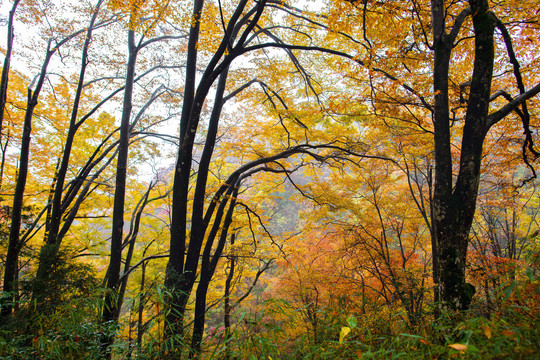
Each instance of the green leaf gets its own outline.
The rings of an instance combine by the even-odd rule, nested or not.
[[[353,329],[357,326],[357,320],[355,316],[351,315],[349,315],[346,320],[350,328]]]
[[[525,275],[527,276],[528,280],[532,282],[534,279],[534,274],[531,268],[529,266],[525,271]]]

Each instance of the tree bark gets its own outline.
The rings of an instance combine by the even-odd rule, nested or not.
[[[231,353],[229,343],[231,335],[231,317],[232,313],[231,298],[231,287],[234,276],[236,261],[236,257],[233,253],[229,257],[229,272],[228,272],[225,284],[224,293],[224,336],[225,352],[224,359],[229,360],[231,356]],[[236,237],[236,233],[233,233],[230,238],[230,244],[233,248],[235,241]]]
[[[434,279],[437,286],[438,298],[443,308],[455,310],[463,310],[468,308],[474,293],[474,288],[466,283],[465,270],[467,255],[468,239],[474,215],[480,179],[480,169],[484,138],[489,129],[488,110],[493,72],[495,17],[490,13],[487,0],[470,0],[470,9],[462,11],[462,18],[458,17],[451,32],[447,34],[445,23],[444,4],[442,0],[432,0],[434,50],[435,55],[434,74],[435,105],[434,109],[435,177],[432,218],[434,227],[433,258],[437,260],[434,270]],[[459,170],[456,182],[453,185],[452,159],[450,149],[450,121],[448,99],[448,89],[449,67],[452,48],[463,19],[472,13],[475,37],[475,58],[470,92],[462,137]]]
[[[70,122],[62,156],[59,167],[57,166],[51,187],[52,191],[52,201],[48,211],[46,220],[45,243],[40,251],[40,259],[36,276],[36,280],[40,282],[44,281],[52,265],[55,261],[60,245],[61,239],[58,235],[62,218],[62,196],[64,192],[64,185],[66,176],[68,169],[72,146],[74,141],[76,132],[81,123],[77,124],[77,116],[84,83],[84,79],[88,62],[88,51],[92,37],[92,33],[102,0],[100,0],[96,6],[87,31],[84,46],[83,44],[81,67],[71,115]],[[34,294],[34,298],[39,298],[40,294]]]
[[[113,212],[109,267],[107,274],[107,290],[104,301],[102,316],[102,322],[105,323],[115,322],[116,314],[119,310],[117,307],[119,301],[118,296],[118,290],[122,259],[122,248],[124,217],[124,211],[126,184],[130,129],[130,122],[132,107],[133,90],[137,53],[138,49],[135,44],[135,31],[131,29],[128,32],[128,59],[123,104],[120,132],[120,139],[118,153]],[[107,335],[103,345],[103,349],[107,357],[111,357],[110,347],[114,340],[114,335]]]
[[[194,285],[206,228],[203,224],[205,186],[199,184],[205,183],[206,170],[198,172],[198,180],[191,220],[191,231],[189,245],[186,249],[188,214],[187,206],[193,153],[193,147],[203,105],[214,82],[228,67],[232,60],[242,53],[242,46],[257,23],[266,5],[266,1],[259,2],[246,14],[242,14],[249,0],[241,0],[230,18],[220,45],[207,65],[195,93],[194,82],[196,69],[197,45],[200,23],[200,15],[204,4],[204,0],[196,0],[194,5],[192,26],[190,30],[188,49],[188,66],[186,70],[186,83],[180,129],[180,144],[174,178],[171,226],[170,257],[167,269],[165,284],[170,293],[166,323],[166,337],[173,334],[183,337],[183,319],[187,304]],[[241,38],[234,48],[231,40],[241,27],[244,31]],[[208,151],[205,156],[211,157],[211,149],[214,145],[215,139],[207,138]],[[217,119],[219,119],[221,107],[217,111]]]
[[[194,0],[193,19],[189,34],[183,104],[180,126],[180,145],[173,185],[171,223],[170,258],[166,268],[165,286],[169,289],[171,298],[169,302],[170,309],[166,317],[165,330],[166,336],[177,334],[181,337],[183,333],[183,316],[188,296],[179,292],[181,284],[186,281],[184,273],[184,259],[186,246],[187,210],[187,198],[191,166],[191,149],[186,157],[186,133],[195,94],[195,84],[197,68],[198,42],[200,30],[201,13],[204,5],[204,0]]]
[[[194,321],[191,345],[191,356],[194,357],[200,352],[204,330],[206,310],[206,300],[209,285],[223,251],[233,215],[240,184],[240,179],[230,187],[220,206],[216,215],[216,221],[214,224],[203,253],[201,267],[201,274],[198,286],[196,292]],[[218,243],[214,252],[211,257],[212,247],[214,240],[217,235],[218,229],[221,229]],[[220,226],[222,215],[229,198],[230,200],[229,205],[222,227]]]
[[[42,65],[40,76],[34,91],[28,88],[27,107],[25,114],[19,162],[19,168],[12,208],[12,212],[7,255],[6,256],[4,279],[4,285],[1,310],[0,315],[3,317],[8,316],[12,313],[14,296],[13,292],[17,290],[18,259],[20,250],[20,242],[19,240],[22,216],[23,200],[28,172],[29,157],[32,125],[32,121],[34,110],[38,103],[38,97],[46,77],[48,65],[52,56],[55,52],[58,46],[51,49],[51,42],[49,42],[45,59]]]
[[[9,75],[11,59],[14,37],[14,31],[13,27],[14,19],[15,12],[20,0],[15,0],[10,11],[7,29],[7,41],[6,52],[4,60],[0,82],[0,144],[2,140],[3,130],[3,122],[5,107],[7,99],[7,92],[9,79]],[[4,158],[0,165],[0,190],[2,186],[3,175],[4,171]]]
[[[65,180],[68,168],[71,151],[77,130],[81,123],[77,123],[78,112],[84,84],[84,80],[88,63],[88,51],[91,41],[93,28],[101,5],[104,0],[100,0],[97,4],[92,17],[88,28],[84,45],[82,51],[81,67],[76,91],[70,118],[70,122],[59,169],[56,178],[56,183],[54,187],[54,195],[51,208],[51,220],[49,225],[50,229],[45,240],[46,244],[59,246],[58,233],[60,227],[62,211],[61,206]]]

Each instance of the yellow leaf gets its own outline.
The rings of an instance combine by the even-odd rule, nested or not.
[[[490,327],[486,326],[484,328],[484,332],[485,336],[489,339],[491,338],[492,334]]]
[[[342,344],[345,337],[350,333],[351,329],[348,327],[342,327],[340,332],[339,343]]]
[[[452,344],[448,345],[449,347],[459,351],[459,352],[464,353],[467,349],[467,345],[456,343],[457,344]]]

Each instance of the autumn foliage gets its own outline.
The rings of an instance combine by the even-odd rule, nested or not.
[[[82,359],[370,359],[403,358],[426,359],[536,359],[540,353],[540,196],[537,179],[540,114],[540,1],[478,0],[458,1],[426,0],[297,2],[265,0],[203,1],[98,0],[74,2],[31,0],[11,0],[2,5],[3,68],[0,89],[0,359]]]

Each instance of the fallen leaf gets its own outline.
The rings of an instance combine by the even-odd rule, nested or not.
[[[508,337],[513,338],[515,337],[515,333],[513,331],[509,330],[504,330],[500,332],[502,333],[501,334]]]
[[[351,331],[352,330],[348,327],[342,327],[340,332],[339,343],[342,344],[344,339]]]
[[[456,343],[457,344],[452,344],[448,345],[449,347],[459,351],[460,353],[464,353],[467,349],[467,345]]]
[[[485,326],[484,329],[484,333],[487,338],[490,339],[492,335],[491,328],[487,326]]]

